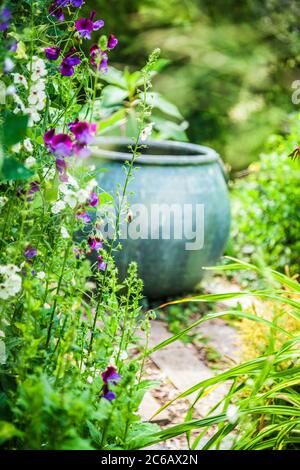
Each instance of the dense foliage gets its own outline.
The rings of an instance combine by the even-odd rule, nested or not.
[[[250,270],[263,280],[265,289],[250,293],[269,301],[273,314],[265,316],[254,310],[244,312],[241,308],[205,314],[192,324],[181,323],[178,305],[187,302],[206,304],[248,294],[244,292],[215,295],[202,295],[172,302],[173,336],[150,348],[149,343],[150,320],[156,315],[142,309],[142,285],[136,264],[130,264],[126,278],[121,284],[113,259],[122,220],[130,221],[126,196],[128,183],[134,175],[134,164],[144,142],[153,130],[155,136],[185,139],[185,122],[176,107],[151,88],[151,80],[167,63],[158,59],[159,51],[155,50],[140,71],[108,67],[122,40],[136,33],[138,22],[149,28],[143,37],[146,44],[157,23],[166,31],[155,31],[153,38],[174,53],[174,39],[176,34],[178,61],[167,73],[187,80],[182,88],[186,104],[195,95],[193,105],[185,107],[200,120],[203,132],[197,140],[215,141],[206,133],[225,129],[223,120],[238,103],[237,96],[239,87],[250,104],[269,86],[271,74],[266,73],[274,52],[269,44],[252,54],[253,34],[245,24],[247,19],[257,26],[256,11],[269,16],[269,1],[261,11],[257,2],[246,2],[241,10],[231,9],[231,24],[220,23],[218,31],[213,29],[225,2],[218,2],[211,6],[190,1],[163,3],[156,0],[111,2],[113,32],[107,35],[103,19],[82,0],[8,0],[0,8],[0,245],[0,447],[5,449],[138,449],[185,433],[189,448],[217,449],[224,444],[234,449],[291,449],[299,445],[299,283],[278,272],[235,260],[218,268],[222,271]],[[228,316],[232,319],[244,319],[262,327],[265,341],[260,349],[255,345],[250,358],[188,389],[181,398],[197,392],[194,405],[188,408],[185,422],[163,429],[150,422],[142,422],[139,412],[140,401],[153,383],[143,378],[147,357],[179,339],[190,341],[189,333],[199,324],[215,318]],[[272,139],[273,152],[263,157],[250,175],[236,184],[234,191],[234,250],[251,259],[261,250],[260,264],[268,263],[283,268],[287,263],[294,270],[298,269],[297,212],[300,196],[297,184],[299,176],[298,163],[286,157],[299,143],[295,116],[289,136]],[[131,158],[124,166],[125,182],[114,198],[98,186],[96,169],[88,158],[96,133],[115,132],[116,128],[133,138]],[[205,394],[230,381],[229,392],[205,417],[193,419],[194,406]],[[103,221],[97,210],[107,206],[116,210],[111,239],[105,239]],[[210,96],[217,100],[206,116],[198,110],[200,96]],[[260,118],[253,107],[255,132],[258,121],[272,123],[265,100]],[[209,38],[207,50],[197,51],[200,25],[204,37]],[[228,103],[217,105],[225,78]],[[220,71],[210,89],[211,64]],[[128,40],[121,56],[123,62],[134,45]],[[180,94],[170,84],[164,89],[177,98],[180,103]],[[219,144],[224,146],[229,142],[220,131]],[[200,122],[196,120],[191,125],[191,137]],[[119,21],[132,15],[132,25]],[[275,57],[288,57],[283,47]],[[230,80],[244,82],[242,87],[232,84]],[[260,29],[256,46],[263,36]],[[245,47],[251,56],[245,59]],[[241,30],[247,35],[240,39]]]
[[[187,131],[189,139],[193,142],[211,145],[217,149],[233,168],[243,168],[257,157],[269,135],[280,128],[286,116],[285,112],[296,108],[291,102],[292,82],[299,77],[299,23],[300,13],[299,2],[292,0],[282,2],[277,0],[237,2],[233,0],[219,0],[213,3],[202,0],[173,1],[155,0],[120,0],[111,2],[110,22],[120,33],[122,40],[116,67],[120,68],[122,62],[135,68],[141,63],[146,52],[158,46],[162,49],[162,56],[170,61],[168,66],[154,81],[155,90],[160,92],[177,106],[190,125]],[[107,3],[103,0],[96,0],[101,12],[105,10]],[[88,0],[90,6],[96,3]]]
[[[249,169],[249,175],[236,180],[233,186],[232,197],[232,233],[229,251],[245,259],[255,260],[259,258],[270,266],[284,270],[285,266],[289,267],[290,271],[295,274],[299,272],[300,246],[299,236],[300,228],[299,212],[300,202],[300,191],[299,182],[300,172],[299,163],[288,156],[298,143],[299,131],[299,115],[297,114],[290,119],[290,132],[284,136],[274,136],[270,141],[270,151],[262,155],[258,162],[252,164]]]
[[[103,27],[103,21],[92,11],[87,20],[79,17],[81,1],[73,0],[69,2],[17,1],[8,2],[0,9],[1,59],[1,196],[0,200],[1,222],[0,301],[1,305],[0,332],[0,443],[4,449],[61,449],[134,448],[143,446],[143,436],[156,429],[154,425],[141,423],[137,411],[143,395],[150,384],[143,380],[143,357],[133,358],[132,349],[139,343],[134,333],[138,329],[148,330],[148,314],[141,315],[142,282],[137,278],[137,268],[132,264],[123,285],[119,283],[112,256],[118,232],[118,223],[126,210],[126,183],[116,201],[116,219],[111,240],[103,240],[101,221],[97,216],[99,205],[112,203],[112,198],[97,187],[97,169],[88,163],[89,147],[98,128],[93,119],[99,96],[98,80],[107,69],[109,56],[118,43],[116,37],[102,35],[97,44],[89,43],[88,52],[83,50],[93,31]],[[125,169],[128,180],[132,175],[133,162],[138,153],[138,142],[143,133],[150,109],[146,102],[152,68],[158,56],[155,52],[140,73],[142,91],[139,104],[136,142],[132,148],[132,159]]]

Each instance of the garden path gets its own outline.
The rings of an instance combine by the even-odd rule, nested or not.
[[[210,367],[193,344],[186,344],[178,340],[160,350],[153,353],[147,367],[148,376],[152,379],[157,379],[161,382],[160,387],[149,392],[142,403],[140,411],[143,418],[147,420],[165,403],[199,382],[215,375],[216,371]],[[218,318],[208,321],[198,326],[197,330],[204,336],[207,342],[223,359],[218,370],[227,368],[239,362],[239,337],[235,328],[222,319]],[[195,398],[194,394],[187,397],[187,401],[182,399],[175,402],[167,409],[152,419],[160,424],[169,425],[183,421],[188,403],[192,404]],[[224,397],[230,384],[219,387],[196,403],[195,416],[204,417],[206,413]],[[235,283],[231,283],[220,276],[208,280],[202,285],[207,293],[218,294],[228,292],[236,292],[241,290]],[[148,342],[150,348],[169,338],[172,334],[168,330],[167,325],[161,321],[153,320],[151,326],[151,334]],[[257,303],[257,298],[241,296],[240,298],[225,300],[215,305],[218,310],[232,308],[239,303],[243,309],[248,308],[252,305]],[[181,449],[186,448],[185,436],[168,441],[164,446],[152,447],[158,449]]]

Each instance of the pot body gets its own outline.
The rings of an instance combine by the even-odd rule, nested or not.
[[[126,224],[121,242],[123,248],[115,253],[115,258],[121,278],[125,277],[128,265],[132,261],[137,262],[139,274],[144,283],[144,294],[150,298],[161,298],[180,294],[191,291],[199,282],[204,274],[203,267],[214,265],[222,254],[229,234],[230,219],[229,196],[220,158],[202,159],[197,163],[192,155],[184,155],[184,144],[180,144],[180,155],[177,160],[171,155],[178,153],[173,144],[159,142],[160,147],[167,146],[170,158],[164,158],[163,163],[159,163],[160,158],[156,155],[148,156],[145,161],[137,159],[134,168],[134,176],[129,181],[127,193],[127,201],[132,221]],[[119,159],[116,153],[102,148],[100,156],[94,151],[93,162],[100,168],[97,178],[100,187],[117,198],[117,193],[124,186],[126,175],[124,168],[124,159]],[[151,143],[148,150],[151,154]]]

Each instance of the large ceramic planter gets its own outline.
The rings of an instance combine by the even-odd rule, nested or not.
[[[192,290],[203,277],[203,267],[215,264],[222,253],[229,234],[230,217],[229,200],[222,162],[216,152],[206,147],[184,143],[150,141],[137,159],[135,165],[134,178],[130,180],[127,193],[128,202],[133,212],[131,235],[121,241],[123,249],[114,255],[122,278],[131,260],[137,262],[140,275],[144,282],[144,294],[151,298],[160,298],[184,293]],[[128,139],[110,138],[99,138],[92,149],[92,161],[100,170],[97,177],[100,187],[111,194],[116,195],[125,182],[124,163],[132,158],[127,146],[131,143]]]

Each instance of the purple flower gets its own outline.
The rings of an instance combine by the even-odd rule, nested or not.
[[[48,147],[52,145],[51,144],[53,138],[55,134],[55,128],[53,128],[51,129],[45,133],[43,137],[45,145]]]
[[[107,46],[107,48],[110,50],[114,49],[118,43],[118,39],[112,34],[111,33],[108,39]]]
[[[89,18],[82,18],[78,19],[75,23],[75,26],[77,30],[82,37],[87,39],[91,39],[91,33],[96,30],[98,30],[104,26],[104,22],[101,18],[101,20],[93,21],[95,17],[96,13],[95,9],[91,13]]]
[[[12,52],[13,53],[17,51],[18,45],[18,41],[13,41],[10,46],[9,48],[9,52]]]
[[[80,8],[84,2],[84,0],[71,0],[71,4],[75,7],[79,7]]]
[[[57,5],[62,8],[68,6],[70,4],[70,0],[56,0]]]
[[[74,250],[73,251],[75,255],[76,259],[80,259],[81,255],[83,254],[83,250],[81,248],[77,247],[76,247],[72,249]]]
[[[116,369],[112,366],[108,366],[106,370],[101,374],[102,379],[104,383],[104,384],[108,384],[112,383],[113,385],[117,385],[120,381],[122,378],[122,376],[118,374]]]
[[[30,183],[30,187],[27,193],[28,194],[27,201],[32,201],[33,199],[33,195],[40,190],[40,183],[37,181],[33,181]]]
[[[89,123],[85,121],[80,121],[76,120],[75,122],[69,123],[68,127],[69,127],[70,130],[74,135],[77,141],[81,144],[88,144],[92,143],[94,139],[94,135],[96,131],[96,124],[94,123]]]
[[[108,401],[112,401],[116,398],[116,394],[114,392],[110,391],[109,391],[107,386],[104,386],[102,392],[102,397],[107,399]]]
[[[50,60],[57,60],[60,54],[61,50],[61,48],[54,46],[53,47],[45,48],[45,50],[44,50],[46,58]]]
[[[113,401],[116,397],[115,393],[109,390],[109,384],[116,385],[119,383],[122,378],[122,376],[118,374],[116,369],[112,366],[110,366],[101,374],[104,384],[101,396],[106,399],[110,401]]]
[[[103,260],[102,256],[100,254],[97,259],[98,259],[98,270],[105,271],[107,266],[107,265]]]
[[[62,133],[53,136],[50,146],[50,150],[55,156],[62,157],[66,157],[71,155],[72,151],[73,143],[69,135]]]
[[[79,220],[81,220],[85,223],[89,223],[91,221],[91,217],[84,211],[83,211],[81,212],[80,212],[76,214],[76,218]]]
[[[56,158],[56,168],[60,175],[59,177],[60,181],[64,182],[68,182],[67,168],[68,166],[66,162],[63,158]]]
[[[107,53],[101,50],[97,44],[94,44],[90,49],[90,62],[93,67],[96,68],[104,73],[106,73],[108,68],[108,57]]]
[[[62,61],[59,69],[60,73],[64,76],[71,76],[73,75],[75,71],[74,66],[75,66],[79,65],[81,61],[79,56],[73,56],[76,51],[73,47],[66,55]]]
[[[51,129],[44,134],[44,141],[49,151],[58,157],[66,157],[71,155],[72,151],[73,143],[69,135],[63,133],[55,134],[55,129]]]
[[[26,258],[27,259],[31,259],[37,256],[37,249],[33,247],[30,245],[28,245],[24,251],[24,255]]]
[[[90,196],[89,203],[90,206],[93,207],[97,206],[99,202],[99,200],[98,196],[96,192],[92,192]]]
[[[89,237],[88,239],[88,243],[91,248],[91,250],[95,250],[97,251],[103,247],[103,245],[101,241],[98,237]]]
[[[11,14],[8,8],[3,8],[0,14],[0,31],[5,31],[8,29],[9,25],[9,21],[11,18]]]
[[[76,155],[77,156],[81,158],[86,158],[91,154],[91,150],[84,144],[81,144],[77,142],[73,144],[73,150]]]
[[[75,7],[81,7],[84,2],[84,0],[57,0],[57,2],[58,6],[63,8],[64,7],[68,6],[70,4]]]
[[[61,1],[57,0],[50,5],[48,12],[49,11],[50,16],[56,17],[55,18],[59,21],[63,21],[64,19],[64,14],[62,9],[60,5],[61,3]]]

